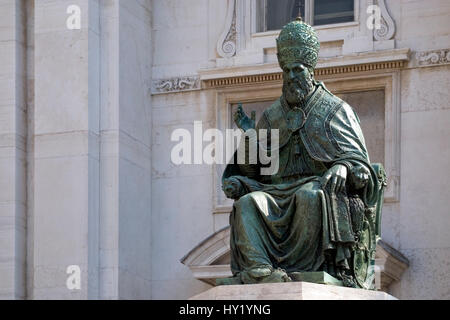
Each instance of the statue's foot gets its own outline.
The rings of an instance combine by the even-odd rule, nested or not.
[[[251,269],[247,271],[250,276],[254,278],[261,278],[266,277],[271,275],[273,271],[273,268],[270,266],[266,266],[264,267],[260,267]]]
[[[287,282],[291,282],[292,280],[288,275],[285,270],[279,269],[279,268],[275,270],[268,276],[263,278],[260,283],[270,283]]]
[[[264,267],[254,268],[241,273],[241,279],[242,283],[250,284],[261,283],[271,283],[284,282],[288,282],[292,281],[285,271],[281,269],[274,269],[270,266]]]

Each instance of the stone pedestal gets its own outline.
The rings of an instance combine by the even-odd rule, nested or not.
[[[219,286],[197,295],[190,298],[190,300],[397,300],[396,298],[382,291],[374,291],[336,286],[304,282],[291,282],[287,283],[271,283],[265,284],[237,285]]]
[[[343,286],[343,282],[333,277],[327,273],[325,272],[293,272],[295,273],[290,273],[289,275],[293,281],[298,282],[305,282],[321,284],[340,286]]]

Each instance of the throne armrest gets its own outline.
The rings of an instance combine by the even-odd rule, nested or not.
[[[379,187],[378,198],[376,206],[375,217],[375,231],[378,241],[381,237],[381,224],[382,210],[384,199],[384,190],[386,186],[386,173],[384,167],[381,163],[372,163],[371,165],[375,172],[377,176],[379,183]]]

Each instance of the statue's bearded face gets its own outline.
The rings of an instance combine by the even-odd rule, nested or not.
[[[283,70],[283,93],[284,97],[289,104],[292,105],[300,104],[308,95],[314,88],[314,84],[312,75],[307,67],[300,63],[296,62],[294,63],[284,64],[280,63]]]

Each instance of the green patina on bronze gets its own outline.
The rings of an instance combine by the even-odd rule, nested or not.
[[[258,283],[296,281],[308,281],[369,289],[374,289],[375,246],[380,236],[380,223],[383,194],[386,179],[382,164],[371,164],[357,115],[350,106],[327,90],[323,84],[312,79],[319,51],[319,42],[312,27],[298,19],[288,24],[283,28],[277,41],[279,63],[283,71],[283,94],[272,106],[265,110],[257,125],[239,108],[234,120],[241,129],[279,129],[279,150],[271,150],[270,144],[258,136],[258,147],[279,154],[279,171],[271,176],[260,175],[261,164],[243,164],[229,163],[223,175],[223,190],[228,197],[235,200],[230,218],[231,232],[230,242],[232,278],[217,280],[218,284]]]
[[[278,38],[276,39],[277,43],[277,49],[278,55],[283,57],[283,62],[288,62],[301,61],[310,68],[314,69],[317,63],[319,50],[320,50],[320,43],[313,28],[307,24],[302,22],[300,18],[296,18],[298,19],[284,26]]]

